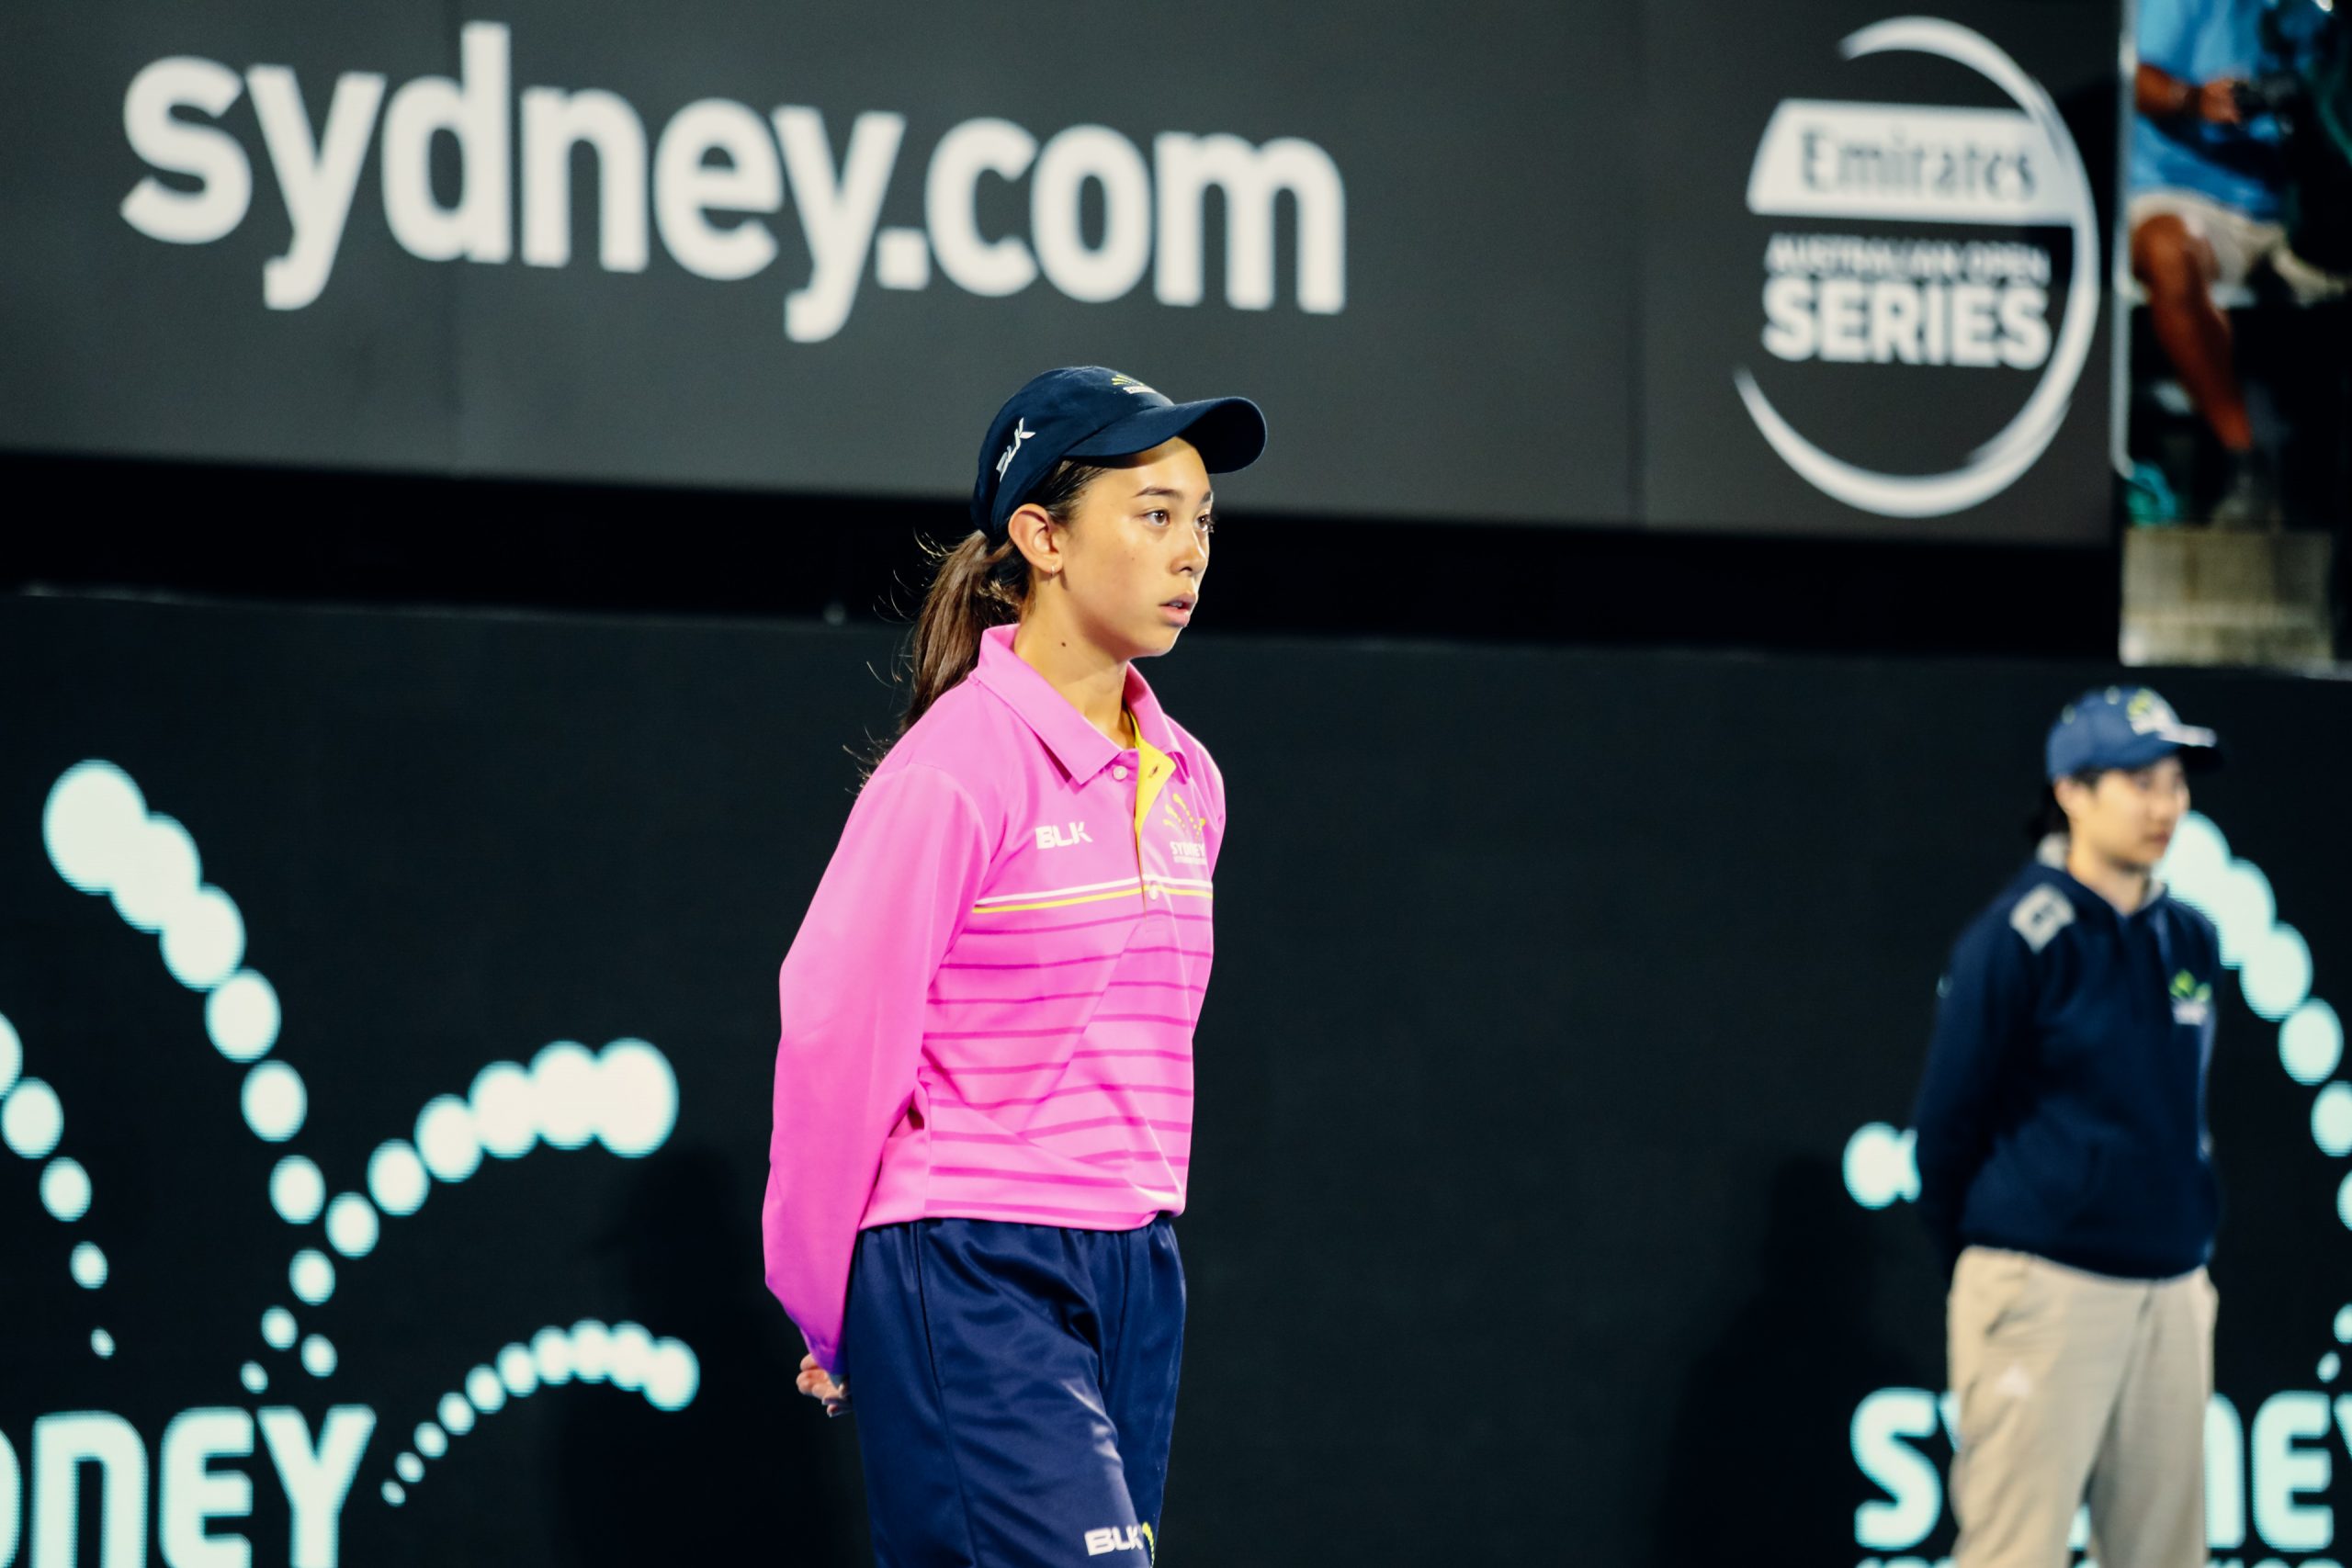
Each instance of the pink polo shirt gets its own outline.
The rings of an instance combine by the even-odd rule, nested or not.
[[[1193,1105],[1193,1039],[1212,958],[1212,876],[1226,823],[1223,782],[1206,750],[1163,714],[1142,676],[1129,669],[1125,699],[1142,744],[1122,750],[1012,651],[1011,626],[987,632],[974,674],[944,694],[899,742],[864,788],[780,973],[781,1023],[763,1229],[767,1281],[825,1367],[835,1371],[854,1235],[868,1226],[952,1216],[1101,1230],[1132,1229],[1184,1208]]]

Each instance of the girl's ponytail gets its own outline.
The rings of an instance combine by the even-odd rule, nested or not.
[[[953,548],[928,546],[934,560],[933,576],[914,624],[909,657],[910,693],[899,730],[903,735],[942,694],[962,681],[977,664],[982,635],[990,627],[1017,621],[1028,587],[1028,565],[1009,537],[991,546],[986,535],[975,529]]]
[[[1028,563],[1009,536],[992,545],[987,535],[976,529],[954,547],[926,546],[933,560],[933,576],[916,617],[907,661],[910,690],[899,733],[910,728],[940,696],[962,681],[977,664],[982,635],[989,628],[1019,620],[1032,586]],[[1043,508],[1057,524],[1069,525],[1087,487],[1106,469],[1102,466],[1064,458],[1031,493],[1027,502]]]

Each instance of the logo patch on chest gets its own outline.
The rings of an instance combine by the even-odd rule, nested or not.
[[[1066,826],[1042,825],[1034,830],[1037,848],[1041,850],[1071,847],[1078,843],[1092,841],[1083,822],[1072,822]]]
[[[2211,983],[2199,983],[2187,970],[2176,975],[2170,987],[2175,1021],[2180,1024],[2202,1025],[2211,1020],[2212,988]]]

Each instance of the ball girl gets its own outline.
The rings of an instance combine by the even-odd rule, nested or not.
[[[1162,711],[1133,661],[1170,652],[1196,611],[1211,548],[1214,474],[1246,468],[1264,447],[1262,415],[1241,398],[1175,403],[1147,385],[1097,367],[1039,375],[1003,405],[981,446],[967,537],[940,558],[913,633],[911,687],[901,735],[865,784],[780,974],[781,1022],[763,1228],[767,1281],[808,1340],[798,1387],[836,1415],[854,1404],[876,1555],[885,1568],[1149,1565],[1156,1554],[1182,1335],[1184,1286],[1170,1219],[1184,1208],[1192,1119],[1192,1039],[1211,964],[1212,879],[1227,820],[1223,780],[1205,749]]]

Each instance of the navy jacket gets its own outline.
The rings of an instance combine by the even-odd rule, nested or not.
[[[2060,868],[2034,863],[1965,931],[1953,951],[1914,1120],[1920,1211],[1951,1258],[1972,1243],[2021,1251],[2099,1274],[2129,1279],[2167,1279],[2203,1265],[2210,1254],[2220,1206],[2205,1121],[2205,1087],[2214,1038],[2215,985],[2221,971],[2217,933],[2204,915],[2162,893],[2128,918]]]

